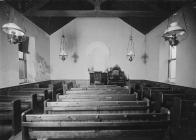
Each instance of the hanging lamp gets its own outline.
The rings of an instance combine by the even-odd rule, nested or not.
[[[144,44],[145,46],[145,51],[143,55],[142,54],[142,58],[145,65],[146,64],[149,57],[147,53],[147,39],[145,34]]]
[[[166,30],[164,32],[162,36],[165,40],[166,41],[168,41],[171,46],[175,46],[178,45],[179,41],[178,37],[184,35],[186,32],[186,30],[180,26],[178,22],[176,21],[174,21],[170,23],[170,21],[168,18],[168,26]],[[171,20],[175,17],[173,16],[177,16],[177,13],[176,13],[174,14],[173,14],[171,18],[172,18]],[[186,26],[186,24],[184,16],[183,17],[183,18],[185,26]]]
[[[65,61],[68,57],[68,53],[67,55],[66,49],[67,41],[64,35],[61,36],[60,48],[60,52],[59,56],[62,61]]]
[[[10,8],[9,20],[10,21],[2,26],[2,30],[8,35],[8,42],[11,44],[16,44],[22,42],[24,40],[25,30],[24,30],[14,23],[15,22],[10,19],[15,17],[14,14],[14,9],[11,10]],[[12,16],[11,14],[12,12]]]
[[[129,61],[132,62],[135,56],[134,45],[134,43],[132,33],[131,34],[129,38],[127,51],[127,55],[126,55]]]

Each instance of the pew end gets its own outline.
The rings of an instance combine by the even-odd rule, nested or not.
[[[16,100],[12,102],[13,108],[12,121],[13,135],[16,135],[21,129],[21,122],[20,124],[21,120],[20,116],[21,114],[21,101],[20,100]]]
[[[29,109],[25,111],[21,114],[21,122],[20,122],[22,126],[21,125],[22,135],[22,140],[29,140],[28,128],[24,126],[23,127],[23,122],[27,121],[26,120],[26,115],[33,112],[33,110],[31,109]]]

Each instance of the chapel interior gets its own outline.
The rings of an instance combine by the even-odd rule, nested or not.
[[[0,120],[0,140],[106,140],[110,139],[119,140],[196,140],[196,0],[191,0],[0,0]]]

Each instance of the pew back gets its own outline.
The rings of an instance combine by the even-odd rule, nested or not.
[[[40,115],[30,114],[29,115],[27,111],[22,117],[23,119],[22,123],[23,129],[23,140],[38,138],[51,138],[56,139],[54,138],[75,139],[79,138],[82,139],[97,138],[99,139],[103,138],[110,139],[108,138],[126,139],[130,139],[130,137],[142,137],[140,136],[157,139],[158,138],[162,138],[169,125],[170,121],[167,114],[158,113],[154,114],[141,114],[143,113],[138,114],[126,113],[118,114],[120,113],[106,114],[42,114]]]
[[[44,109],[45,113],[75,113],[79,112],[84,114],[85,113],[101,113],[105,112],[109,113],[120,112],[133,112],[131,113],[140,112],[148,112],[149,103],[147,99],[146,101],[82,101],[76,102],[72,101],[68,102],[53,102],[45,101],[44,105]]]
[[[66,91],[66,94],[113,94],[111,93],[115,94],[113,93],[120,94],[129,94],[129,90],[127,89],[111,90],[112,89],[107,90],[109,89],[104,90],[106,89],[100,89],[98,90],[80,90],[70,91]]]
[[[21,126],[20,121],[21,105],[21,104],[20,100],[10,100],[8,101],[4,102],[0,101],[0,126],[3,125],[9,125],[11,126],[11,130],[6,130],[8,131],[12,131],[12,134],[15,135],[19,132],[21,127],[19,126]],[[1,131],[0,134],[1,136]]]
[[[111,101],[109,100],[118,101],[136,101],[137,97],[137,95],[135,94],[75,94],[63,95],[57,94],[57,98],[56,96],[57,101],[66,101],[74,99],[75,100],[93,100],[91,101],[95,100],[94,101],[98,100],[97,101],[101,100],[108,101],[106,100]]]

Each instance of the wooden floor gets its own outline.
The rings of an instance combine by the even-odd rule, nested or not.
[[[144,138],[140,137],[141,138],[135,137],[130,137],[132,138],[129,137],[127,138],[111,138],[114,140],[152,140],[152,138],[148,139],[145,137]],[[22,140],[22,132],[20,132],[15,136],[13,136],[8,139],[10,140]],[[105,138],[97,139],[99,138],[95,139],[97,138],[94,138],[90,139],[87,140],[108,140],[108,138],[107,138],[103,139]],[[82,140],[80,139],[72,138],[74,139],[65,139],[68,140]],[[169,140],[169,138],[164,138],[164,140]],[[66,140],[64,139],[57,139],[60,140]],[[44,138],[43,140],[45,140]]]
[[[20,132],[15,136],[13,136],[8,139],[10,140],[22,140],[22,132]]]

